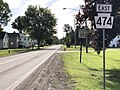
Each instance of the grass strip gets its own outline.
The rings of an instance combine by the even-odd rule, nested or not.
[[[83,51],[82,59],[82,63],[79,63],[79,52],[70,52],[64,53],[63,58],[64,63],[66,72],[70,75],[70,78],[69,78],[71,82],[74,86],[72,90],[102,90],[103,88],[103,69],[102,62],[103,64],[102,57],[102,51],[100,55],[98,55],[92,50],[90,50],[88,54]],[[120,53],[120,49],[107,49],[106,52],[106,90],[119,90],[120,88]]]

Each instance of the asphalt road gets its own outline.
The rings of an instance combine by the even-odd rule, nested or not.
[[[11,56],[0,58],[0,90],[11,90],[13,89],[18,85],[28,76],[43,63],[53,54],[60,48],[60,45],[53,45],[55,46],[51,46],[43,50],[39,50],[26,53],[19,54]]]

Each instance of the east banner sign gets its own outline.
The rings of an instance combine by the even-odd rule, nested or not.
[[[97,5],[96,10],[98,12],[112,12],[112,5],[108,4],[97,4],[96,7]]]

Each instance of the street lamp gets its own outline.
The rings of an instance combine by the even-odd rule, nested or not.
[[[72,8],[63,8],[63,10],[68,9],[76,11],[80,11],[79,10]]]

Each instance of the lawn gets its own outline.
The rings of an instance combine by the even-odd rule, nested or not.
[[[32,48],[34,49],[30,48],[20,48],[14,49],[4,49],[0,50],[0,57],[5,56],[7,56],[15,54],[27,52],[32,51],[38,50],[37,47]],[[47,46],[43,46],[45,47],[40,47],[40,49],[42,49],[46,47],[49,47]],[[10,54],[9,51],[9,50],[10,50]]]
[[[80,50],[80,46],[76,46],[76,49],[75,46],[72,45],[70,48],[67,48],[66,45],[62,47],[66,48],[67,51],[76,51]],[[89,50],[94,50],[91,48],[89,48]],[[83,48],[84,51],[86,48]]]
[[[25,52],[32,51],[32,49],[24,48],[20,49],[6,49],[0,50],[0,57],[5,56],[16,54]],[[10,53],[7,51],[10,50]]]
[[[95,51],[91,49],[90,48],[89,53],[85,53],[85,49],[84,49],[82,57],[82,63],[79,63],[79,52],[71,52],[64,53],[63,58],[65,66],[65,70],[69,76],[70,78],[69,77],[70,82],[68,83],[72,83],[74,86],[72,90],[102,90],[103,88],[103,75],[102,56],[102,51],[100,55],[97,55]],[[120,90],[120,49],[107,49],[106,52],[106,90]],[[71,50],[73,51],[73,49],[71,49]],[[69,50],[70,50],[70,49],[66,49]]]

